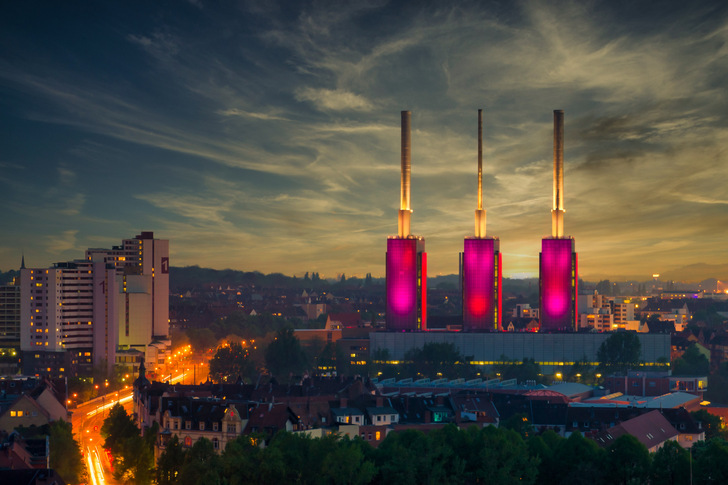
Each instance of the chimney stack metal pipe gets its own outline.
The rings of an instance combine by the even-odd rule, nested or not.
[[[401,194],[400,207],[398,221],[398,237],[403,238],[410,236],[410,218],[411,214],[410,197],[411,161],[411,132],[410,127],[411,115],[411,111],[401,111]]]
[[[483,137],[482,133],[483,129],[482,113],[482,109],[478,109],[478,195],[478,204],[475,213],[475,238],[484,238],[486,235],[486,212],[483,208],[483,194],[482,171]]]
[[[483,202],[482,179],[482,156],[483,152],[482,119],[482,109],[479,109],[478,112],[478,207],[479,211],[483,209]]]
[[[554,110],[554,124],[553,145],[554,149],[553,194],[552,225],[552,237],[556,238],[560,238],[564,237],[564,203],[563,199],[564,183],[564,110]]]

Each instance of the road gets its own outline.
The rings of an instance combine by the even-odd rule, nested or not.
[[[92,485],[121,485],[121,483],[113,478],[112,473],[111,455],[103,447],[103,439],[100,432],[104,419],[108,416],[108,412],[117,402],[123,405],[129,415],[133,412],[132,389],[131,388],[110,393],[78,405],[72,412],[72,424],[76,439],[79,443],[84,454],[84,459],[88,474],[88,483]],[[165,380],[169,380],[173,384],[182,383],[191,384],[194,376],[199,383],[206,380],[206,372],[201,372],[201,367],[198,363],[196,371],[191,368],[181,369],[174,375],[165,376]],[[201,374],[205,375],[204,380]]]

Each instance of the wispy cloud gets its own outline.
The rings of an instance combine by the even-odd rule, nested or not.
[[[310,101],[320,109],[327,110],[357,110],[370,111],[374,107],[368,100],[361,96],[351,92],[339,89],[334,90],[328,89],[319,89],[307,87],[296,90],[296,98],[300,101]]]
[[[0,167],[0,189],[15,196],[7,208],[20,229],[32,213],[54,214],[56,221],[47,233],[64,234],[61,223],[76,231],[75,242],[83,247],[97,223],[111,231],[143,224],[170,238],[181,263],[289,272],[383,273],[383,237],[395,231],[399,188],[399,110],[412,109],[413,230],[426,237],[433,272],[455,273],[463,236],[471,233],[475,194],[475,109],[485,108],[485,189],[489,233],[500,236],[506,273],[536,273],[540,237],[550,232],[551,178],[551,109],[566,110],[566,230],[576,238],[583,274],[600,274],[613,268],[623,274],[650,273],[656,268],[685,266],[725,256],[709,232],[728,224],[724,184],[728,174],[724,147],[728,144],[725,88],[728,12],[719,2],[661,10],[622,10],[607,2],[549,4],[530,1],[501,5],[471,3],[437,7],[391,2],[358,2],[334,7],[316,2],[300,2],[283,11],[279,5],[252,3],[230,6],[193,2],[172,11],[150,4],[139,15],[143,22],[112,15],[97,18],[105,26],[91,44],[125,62],[112,64],[63,35],[42,50],[40,33],[3,23],[10,45],[22,46],[23,56],[0,55],[0,90],[7,101],[8,126],[33,126],[8,143]],[[105,214],[117,224],[102,224]]]

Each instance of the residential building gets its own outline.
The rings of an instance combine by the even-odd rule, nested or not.
[[[659,411],[655,410],[626,421],[608,429],[597,436],[595,440],[600,446],[607,447],[623,434],[629,434],[633,436],[648,449],[649,453],[654,453],[662,447],[666,441],[676,441],[679,433]]]
[[[12,375],[17,374],[19,370],[20,350],[20,287],[15,280],[8,284],[0,285],[0,375]]]
[[[229,441],[233,441],[242,434],[247,422],[247,409],[243,408],[246,415],[242,415],[234,403],[212,398],[171,397],[162,399],[163,412],[161,426],[157,442],[157,457],[163,452],[172,436],[177,436],[180,444],[185,448],[190,448],[199,440],[204,438],[210,441],[217,453],[221,453]]]
[[[106,368],[109,373],[116,361],[115,354],[117,349],[134,349],[155,354],[153,361],[158,362],[158,347],[166,348],[168,344],[169,241],[154,239],[152,232],[144,232],[132,239],[128,239],[110,249],[88,249],[84,259],[57,263],[49,268],[22,268],[20,278],[20,346],[23,357],[23,373],[30,375],[49,375],[58,376],[88,374],[94,366]],[[151,349],[153,343],[157,343],[157,348]]]

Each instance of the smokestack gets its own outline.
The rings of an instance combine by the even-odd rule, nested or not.
[[[563,110],[554,110],[554,169],[553,192],[552,227],[552,237],[557,238],[564,238],[564,216],[563,191],[564,170],[563,166],[564,162],[563,158],[564,142],[564,114]]]
[[[482,137],[482,109],[478,109],[478,195],[478,204],[475,213],[475,238],[483,238],[486,234],[486,212],[483,208],[482,167],[483,140]]]
[[[410,205],[410,187],[411,165],[411,136],[410,129],[411,111],[401,111],[401,197],[398,221],[398,237],[405,238],[410,235],[410,219],[412,211]]]

